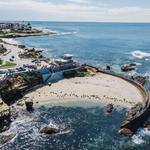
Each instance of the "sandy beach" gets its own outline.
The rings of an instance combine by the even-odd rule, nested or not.
[[[131,107],[135,104],[139,102],[143,101],[143,97],[139,89],[133,85],[126,81],[122,79],[109,75],[101,73],[98,73],[98,74],[92,77],[83,77],[85,78],[78,77],[69,79],[65,79],[52,84],[51,86],[46,85],[27,94],[24,98],[27,99],[33,100],[34,103],[38,105],[42,105],[50,103],[60,103],[74,101],[79,100],[77,101],[98,102],[106,104],[107,104],[111,103],[117,106],[121,106],[130,108]]]

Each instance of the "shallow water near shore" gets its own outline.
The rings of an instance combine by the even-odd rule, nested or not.
[[[40,107],[41,108],[36,108],[34,114],[28,114],[26,111],[22,110],[19,111],[19,117],[13,122],[9,131],[6,132],[11,133],[17,133],[16,137],[13,140],[1,147],[1,149],[6,150],[20,150],[20,149],[24,150],[28,149],[37,150],[50,150],[48,149],[57,150],[55,149],[62,150],[71,150],[69,149],[78,150],[92,150],[90,149],[96,150],[100,149],[111,150],[121,149],[122,150],[132,149],[139,150],[144,147],[144,150],[148,150],[148,146],[150,141],[148,140],[150,135],[148,131],[144,130],[144,129],[132,138],[127,138],[122,136],[118,133],[118,129],[121,122],[126,112],[126,110],[122,108],[115,108],[112,114],[108,114],[106,111],[104,106],[97,105],[90,103],[83,106],[83,103],[77,103],[77,104],[73,103],[73,104],[69,103],[64,105],[57,105],[53,106],[49,105]],[[52,127],[61,128],[65,130],[55,135],[47,135],[39,133],[40,128],[45,125],[48,125]]]

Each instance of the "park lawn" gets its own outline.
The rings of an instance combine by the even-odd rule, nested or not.
[[[14,67],[18,64],[8,61],[7,61],[1,65],[0,64],[0,68],[5,68]]]

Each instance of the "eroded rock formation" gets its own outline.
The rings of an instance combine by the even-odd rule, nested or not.
[[[43,82],[42,79],[42,77],[40,73],[36,72],[26,72],[24,73],[19,73],[14,75],[10,75],[6,77],[6,79],[1,82],[0,87],[0,93],[1,97],[3,100],[3,101],[9,105],[13,104],[16,101],[21,98],[22,98],[23,94],[30,89],[39,84]]]

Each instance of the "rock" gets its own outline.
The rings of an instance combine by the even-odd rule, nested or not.
[[[144,123],[144,127],[149,129],[147,130],[150,130],[150,120],[148,120]]]
[[[2,145],[8,142],[13,139],[16,135],[15,133],[12,133],[8,135],[1,135],[0,138],[0,144]]]
[[[131,76],[131,80],[132,79],[137,82],[144,86],[146,82],[146,77],[140,76]]]
[[[110,65],[107,65],[106,68],[106,70],[110,71],[111,69]]]
[[[43,127],[40,131],[40,133],[51,134],[55,134],[60,132],[60,129],[54,128],[47,126]]]
[[[106,107],[106,111],[109,113],[111,113],[114,107],[113,108],[113,104],[108,104]]]
[[[19,101],[15,104],[18,106],[24,106],[24,102],[23,101]]]
[[[43,81],[41,73],[37,72],[21,72],[19,73],[7,76],[4,80],[1,81],[0,88],[0,96],[5,103],[9,105],[11,105],[13,104],[20,99],[23,98],[25,92],[30,91],[33,87],[38,85],[42,83],[43,83]]]
[[[133,136],[133,132],[129,129],[125,128],[123,128],[119,130],[119,133],[126,136],[130,137]]]
[[[18,45],[19,48],[24,49],[27,47],[24,45]]]
[[[6,104],[2,104],[4,105],[0,106],[0,132],[3,132],[9,129],[11,121],[11,116],[10,109]]]
[[[26,109],[28,112],[33,112],[34,111],[33,106],[33,101],[25,101]]]
[[[134,63],[129,63],[131,64],[126,64],[121,67],[121,69],[123,72],[127,72],[130,71],[135,70],[136,64]]]

